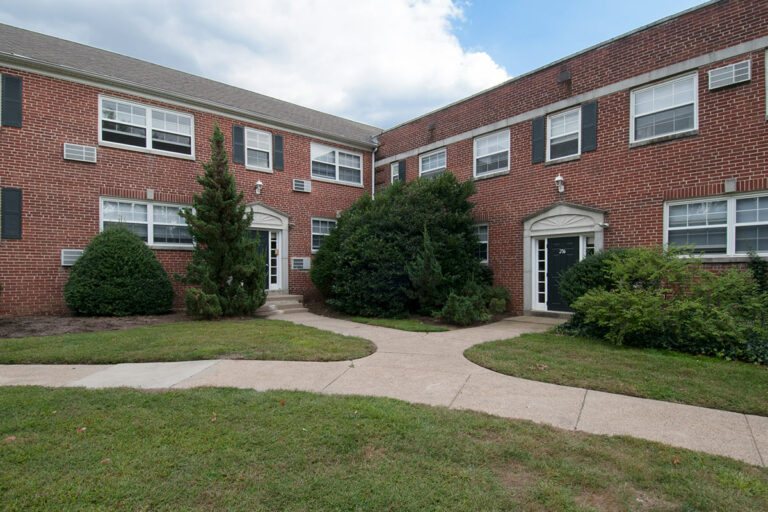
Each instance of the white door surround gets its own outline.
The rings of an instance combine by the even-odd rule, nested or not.
[[[538,241],[552,237],[573,236],[580,236],[581,244],[580,259],[586,255],[586,244],[588,239],[592,239],[595,251],[603,250],[604,242],[605,215],[606,211],[569,202],[558,202],[523,219],[524,239],[524,302],[523,307],[524,311],[546,311],[546,300],[542,301],[538,300],[538,272],[533,271],[538,265],[539,252]]]
[[[275,287],[270,286],[270,289],[275,289],[289,291],[288,272],[288,234],[290,217],[286,214],[276,209],[270,207],[260,202],[257,202],[246,205],[247,209],[253,212],[253,220],[249,229],[266,230],[277,233],[276,242],[278,253],[277,264],[279,285]]]

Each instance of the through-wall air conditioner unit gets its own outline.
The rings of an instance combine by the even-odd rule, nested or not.
[[[67,267],[71,266],[79,259],[83,252],[83,250],[67,249],[61,249],[61,266]]]
[[[742,62],[737,63],[714,69],[709,71],[709,89],[712,90],[743,82],[748,82],[751,78],[751,61],[747,60]]]
[[[308,257],[295,257],[291,259],[291,266],[292,270],[309,270],[311,266],[311,259]]]
[[[304,192],[308,193],[311,192],[311,181],[298,179],[293,179],[293,190],[299,192]]]
[[[97,163],[97,148],[92,146],[78,145],[76,144],[64,143],[64,159],[92,163]]]

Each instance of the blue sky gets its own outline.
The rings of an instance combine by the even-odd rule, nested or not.
[[[215,4],[209,0],[30,0],[0,4],[0,22],[72,40],[196,74],[383,128],[389,127],[656,20],[702,3],[690,0],[646,0],[640,3],[617,0],[480,1],[444,0],[218,0]]]

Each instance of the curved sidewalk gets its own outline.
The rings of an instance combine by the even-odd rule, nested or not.
[[[377,352],[367,357],[352,361],[328,362],[309,362],[218,360],[163,363],[134,363],[110,365],[0,365],[0,385],[31,385],[80,387],[188,388],[202,386],[225,386],[259,390],[284,389],[334,394],[352,394],[389,397],[411,402],[477,411],[514,419],[524,419],[565,429],[599,434],[626,435],[733,458],[764,467],[768,461],[768,418],[613,394],[510,377],[477,366],[463,357],[464,350],[477,343],[514,337],[527,332],[541,332],[553,326],[552,320],[533,317],[518,317],[479,327],[439,333],[413,333],[362,324],[305,313],[297,313],[282,318],[290,321],[343,334],[369,339],[377,345]]]

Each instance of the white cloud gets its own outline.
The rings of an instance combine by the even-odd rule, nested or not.
[[[461,22],[462,10],[453,0],[263,0],[175,1],[162,4],[147,0],[129,3],[70,1],[67,6],[84,10],[95,8],[100,11],[122,25],[122,32],[139,35],[145,48],[158,50],[195,65],[185,70],[275,97],[378,126],[387,127],[508,79],[507,72],[485,53],[464,50],[452,32],[452,24]],[[83,42],[103,47],[100,42],[114,33],[115,23],[96,23],[88,28],[94,33],[106,32]],[[152,56],[132,51],[130,37],[123,41],[111,40],[110,49],[143,59],[158,62]],[[174,61],[166,56],[162,63],[175,68]],[[45,19],[36,24],[45,26]]]

